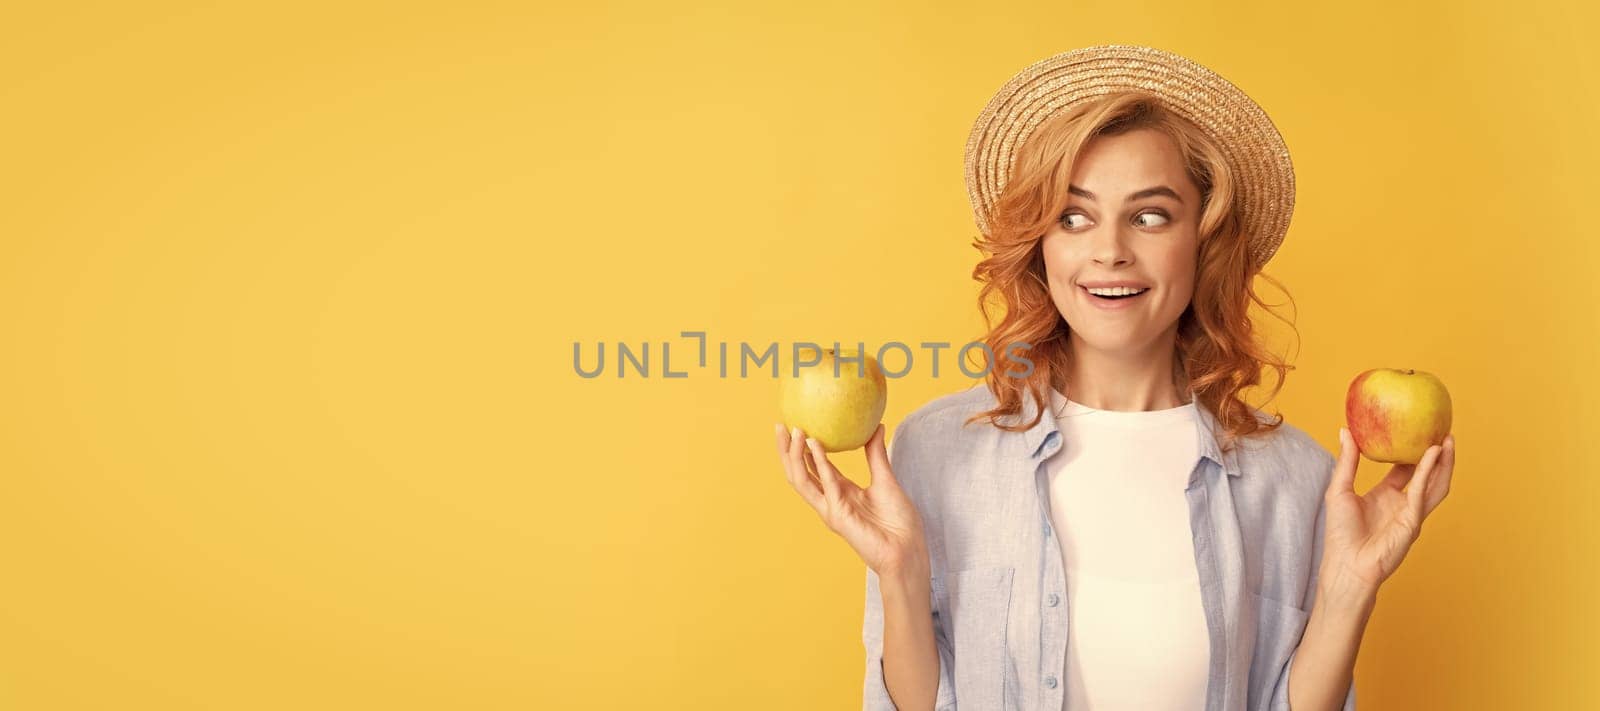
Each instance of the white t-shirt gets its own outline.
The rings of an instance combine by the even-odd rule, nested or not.
[[[1052,390],[1052,412],[1056,414],[1065,447],[1050,460],[1048,471],[1051,518],[1062,552],[1067,583],[1068,645],[1066,656],[1064,711],[1086,711],[1092,709],[1190,710],[1204,707],[1210,657],[1209,636],[1201,600],[1185,487],[1198,458],[1198,416],[1195,403],[1165,410],[1130,412],[1091,409]]]

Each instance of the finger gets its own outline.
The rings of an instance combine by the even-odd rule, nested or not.
[[[1435,477],[1436,481],[1430,484],[1426,499],[1425,514],[1430,514],[1444,499],[1448,495],[1455,461],[1455,446],[1453,436],[1447,435],[1441,452],[1439,466],[1440,470]]]
[[[789,481],[805,501],[809,505],[820,514],[825,510],[826,502],[824,492],[820,490],[815,480],[808,474],[792,475]]]
[[[884,442],[885,427],[880,423],[872,436],[867,443],[865,453],[871,477],[869,487],[878,485],[880,481],[890,488],[898,488],[898,483],[894,476]]]
[[[807,437],[806,443],[809,448],[812,460],[828,500],[833,501],[838,500],[840,484],[837,478],[839,475],[827,458],[821,443],[815,439]]]
[[[797,427],[792,427],[789,433],[789,461],[796,475],[809,480],[811,485],[819,492],[823,492],[820,480],[808,465],[808,460],[805,450],[806,446],[805,442],[806,437],[803,431]]]
[[[787,430],[780,424],[776,424],[775,429],[786,478],[791,485],[810,506],[817,508],[823,501],[823,493],[814,480],[802,470],[797,470],[788,454],[792,440]]]
[[[1354,485],[1360,454],[1347,428],[1341,427],[1339,432],[1340,440],[1340,450],[1326,496],[1331,497],[1346,492],[1354,493]]]
[[[1436,444],[1427,449],[1424,456],[1417,466],[1417,473],[1407,490],[1408,504],[1415,522],[1419,527],[1425,516],[1425,494],[1429,480],[1435,470],[1441,448]]]

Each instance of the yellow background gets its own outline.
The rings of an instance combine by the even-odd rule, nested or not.
[[[997,87],[1028,62],[1102,41],[1152,44],[1194,57],[1240,85],[1268,109],[1294,152],[1300,199],[1288,240],[1268,269],[1296,298],[1299,342],[1270,318],[1262,322],[1299,368],[1268,406],[1334,450],[1347,382],[1367,367],[1414,367],[1439,374],[1454,394],[1460,457],[1453,492],[1382,596],[1356,666],[1360,699],[1370,709],[1580,708],[1600,704],[1596,570],[1597,234],[1594,212],[1600,107],[1593,15],[1574,4],[1117,2],[1016,5],[827,2],[759,9],[748,4],[585,3],[538,8],[513,4],[15,4],[0,14],[0,400],[0,707],[11,709],[806,709],[859,707],[864,567],[787,486],[773,450],[774,384],[694,368],[680,330],[707,330],[712,341],[968,341],[979,333],[961,153],[973,118]],[[576,377],[571,343],[675,341],[674,365],[687,379]],[[925,366],[890,384],[889,426],[932,397],[966,386],[947,359],[936,381]],[[1382,473],[1366,461],[1357,484],[1364,492]],[[858,452],[835,459],[864,482]]]

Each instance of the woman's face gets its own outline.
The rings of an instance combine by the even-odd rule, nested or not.
[[[1199,189],[1187,176],[1178,148],[1168,135],[1152,129],[1140,129],[1117,135],[1096,137],[1087,144],[1073,167],[1070,202],[1060,219],[1042,239],[1043,260],[1053,301],[1071,329],[1073,347],[1134,356],[1154,352],[1154,345],[1169,348],[1168,331],[1175,338],[1177,322],[1193,296],[1198,247]],[[1112,301],[1091,294],[1085,287],[1103,282],[1125,282],[1148,289],[1139,295]]]

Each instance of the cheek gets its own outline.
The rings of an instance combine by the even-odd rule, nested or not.
[[[1047,256],[1044,261],[1045,279],[1051,299],[1063,311],[1071,302],[1072,290],[1076,288],[1072,283],[1072,275],[1076,273],[1076,267],[1059,258],[1053,260]]]
[[[1076,270],[1077,256],[1071,253],[1070,246],[1060,240],[1048,235],[1041,242],[1041,258],[1048,283],[1055,289],[1059,281],[1068,279]]]
[[[1168,286],[1168,293],[1166,299],[1169,303],[1167,307],[1180,313],[1192,301],[1196,280],[1196,264],[1192,255],[1175,260],[1164,272],[1166,276],[1165,280]]]

